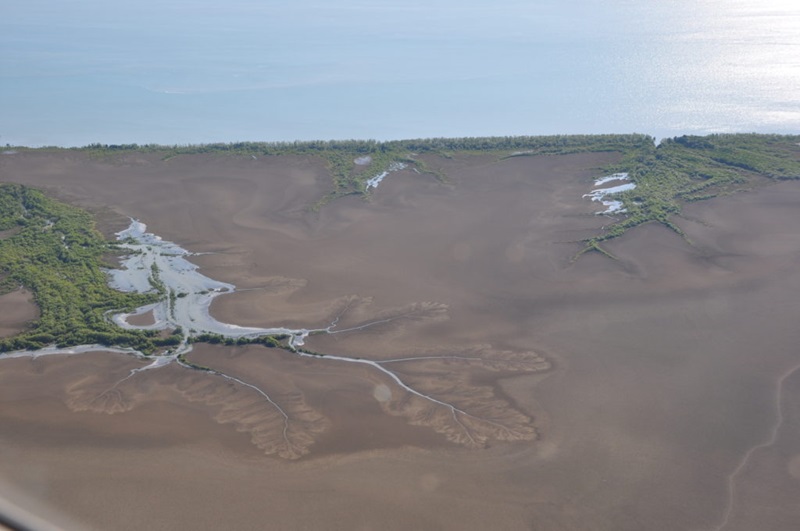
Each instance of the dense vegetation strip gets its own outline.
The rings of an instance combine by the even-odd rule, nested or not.
[[[599,245],[605,241],[619,237],[631,228],[650,222],[661,223],[686,238],[685,234],[673,222],[674,216],[680,215],[682,204],[706,199],[751,187],[760,180],[781,180],[800,179],[800,136],[737,134],[733,135],[685,136],[663,140],[659,145],[651,144],[623,152],[621,162],[605,169],[609,172],[627,171],[638,187],[614,197],[624,202],[627,213],[612,224],[608,225],[603,233],[583,240],[586,246],[577,256],[587,251],[597,251],[614,258]]]
[[[95,228],[92,218],[87,212],[52,200],[39,191],[14,184],[0,184],[0,230],[18,229],[0,242],[0,295],[23,286],[31,290],[42,315],[28,330],[14,337],[0,339],[0,351],[35,349],[54,344],[64,347],[85,344],[100,344],[134,348],[148,353],[161,345],[177,344],[181,339],[156,337],[156,333],[121,329],[106,318],[107,312],[127,310],[153,302],[159,294],[134,294],[120,292],[109,287],[101,256],[109,252],[109,245]]]

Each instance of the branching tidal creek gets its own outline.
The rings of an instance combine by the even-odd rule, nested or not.
[[[370,328],[405,319],[413,319],[432,310],[428,307],[417,307],[342,329],[336,328],[339,321],[348,310],[347,306],[325,328],[307,329],[245,327],[221,322],[210,315],[210,306],[215,297],[235,292],[235,286],[205,277],[189,259],[192,253],[147,231],[146,224],[134,219],[128,228],[118,233],[119,247],[131,252],[122,261],[120,269],[108,270],[110,285],[118,290],[141,293],[160,292],[160,302],[141,307],[130,313],[109,313],[106,317],[122,328],[145,330],[180,330],[181,337],[178,345],[159,354],[148,356],[137,350],[95,345],[84,345],[67,348],[49,347],[33,351],[8,352],[4,357],[11,358],[70,355],[101,351],[125,354],[148,360],[149,364],[132,370],[101,394],[117,391],[118,386],[142,373],[174,364],[225,379],[257,393],[282,418],[284,451],[278,453],[285,457],[294,458],[307,453],[292,437],[292,413],[257,385],[219,370],[195,365],[186,358],[196,338],[210,335],[223,339],[280,337],[284,349],[298,356],[318,359],[322,363],[347,363],[371,367],[381,384],[376,387],[375,398],[384,403],[392,401],[392,387],[398,395],[407,397],[402,406],[395,406],[391,413],[409,417],[412,422],[429,425],[452,441],[471,447],[482,447],[489,439],[510,440],[535,438],[535,433],[529,417],[481,391],[473,400],[464,399],[462,391],[453,402],[448,396],[457,389],[463,391],[469,387],[468,377],[457,378],[445,389],[439,390],[423,384],[412,384],[408,379],[408,373],[395,370],[398,365],[447,363],[492,371],[505,370],[536,372],[549,368],[549,363],[534,353],[518,353],[482,348],[450,353],[424,354],[385,360],[373,360],[356,357],[310,353],[301,348],[310,334],[358,333]],[[129,321],[132,317],[152,312],[155,323],[137,326]]]

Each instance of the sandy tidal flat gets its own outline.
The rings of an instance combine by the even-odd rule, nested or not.
[[[366,200],[347,196],[313,212],[307,207],[330,190],[330,178],[319,160],[293,157],[274,158],[126,155],[99,160],[72,153],[35,152],[0,158],[2,179],[42,187],[69,201],[98,210],[107,233],[123,228],[129,215],[143,220],[152,231],[195,252],[213,253],[193,258],[205,275],[248,290],[216,298],[211,310],[217,319],[245,326],[326,327],[337,318],[338,333],[308,337],[307,347],[317,352],[389,362],[399,358],[452,356],[540,360],[535,369],[435,360],[396,363],[404,380],[473,414],[515,425],[517,438],[485,430],[482,444],[470,445],[436,408],[424,407],[371,367],[296,356],[276,349],[200,346],[189,358],[263,388],[293,418],[289,424],[254,391],[228,379],[170,366],[119,381],[144,362],[124,355],[99,353],[0,361],[0,477],[20,500],[32,495],[93,529],[303,529],[527,529],[560,530],[790,529],[800,521],[800,479],[797,404],[800,400],[799,304],[800,183],[787,182],[688,206],[677,221],[694,245],[661,226],[646,225],[607,245],[620,262],[592,253],[571,264],[579,239],[594,234],[610,221],[585,197],[615,154],[521,157],[498,161],[486,155],[425,160],[451,178],[446,185],[407,169],[390,173]],[[302,452],[285,451],[284,428]]]

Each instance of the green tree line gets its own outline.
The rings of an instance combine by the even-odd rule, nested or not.
[[[63,347],[94,343],[134,348],[149,353],[160,345],[173,343],[172,339],[159,337],[153,332],[124,330],[106,319],[107,312],[129,310],[154,301],[158,295],[124,293],[110,288],[101,257],[110,250],[108,244],[95,228],[92,218],[87,212],[52,200],[37,190],[14,184],[0,184],[0,230],[19,228],[12,235],[0,240],[0,295],[23,286],[31,291],[40,310],[40,316],[29,329],[14,337],[0,339],[0,351],[35,349],[54,344]]]

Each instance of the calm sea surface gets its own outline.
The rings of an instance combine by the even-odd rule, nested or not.
[[[193,143],[219,141],[367,138],[386,139],[421,137],[575,133],[640,132],[660,137],[707,132],[800,132],[800,3],[796,0],[360,0],[328,1],[214,0],[103,1],[11,0],[0,4],[0,145],[83,145],[89,143]]]

